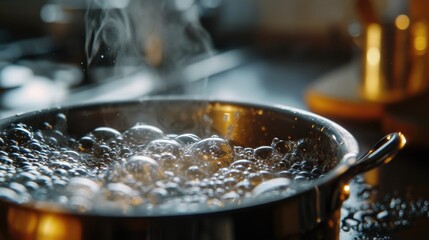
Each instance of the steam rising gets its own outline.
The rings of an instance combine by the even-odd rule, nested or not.
[[[125,0],[121,1],[113,0],[94,0],[89,2],[88,10],[86,16],[86,50],[88,67],[97,66],[113,66],[117,75],[125,74],[126,68],[144,68],[161,74],[168,73],[181,68],[201,56],[210,53],[211,43],[208,35],[200,25],[198,19],[198,9],[192,0]]]

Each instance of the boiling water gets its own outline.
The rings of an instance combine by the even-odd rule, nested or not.
[[[44,129],[34,129],[24,124],[15,124],[1,132],[0,145],[0,197],[6,200],[22,204],[42,206],[55,206],[79,212],[105,212],[110,211],[123,214],[153,214],[189,212],[233,206],[268,197],[283,196],[293,193],[301,186],[311,182],[333,167],[332,159],[317,159],[311,150],[315,150],[315,143],[308,139],[289,141],[274,139],[271,145],[252,148],[234,146],[225,139],[215,135],[203,139],[196,135],[190,133],[178,135],[165,133],[157,127],[140,123],[122,132],[109,127],[99,127],[77,139],[67,136],[65,129],[66,117],[59,113],[55,127],[46,122]]]

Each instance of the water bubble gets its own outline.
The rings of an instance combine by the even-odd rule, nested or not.
[[[124,132],[123,136],[124,140],[130,143],[140,145],[146,144],[153,140],[162,138],[164,135],[163,131],[158,128],[154,126],[142,124],[137,124],[130,129]]]
[[[271,179],[275,177],[275,173],[274,175],[271,171],[264,170],[260,170],[258,173],[262,179],[262,180],[266,181],[264,180],[268,180]]]
[[[243,148],[243,156],[240,157],[243,158],[253,161],[254,159],[254,150],[253,148],[245,147],[247,148]]]
[[[282,177],[290,179],[294,178],[293,177],[293,175],[291,171],[289,170],[284,170],[286,171],[281,171],[277,173],[278,178],[279,177]]]
[[[82,195],[78,195],[76,196],[72,196],[68,199],[67,203],[70,208],[78,212],[87,212],[93,209],[93,205],[94,205],[93,201]]]
[[[201,179],[205,177],[206,175],[203,170],[202,170],[197,166],[191,166],[187,169],[186,174],[187,178],[192,180],[197,179]]]
[[[122,183],[108,183],[106,187],[102,194],[104,199],[108,201],[115,202],[122,204],[127,205],[132,203],[134,198],[138,195],[136,191],[135,191],[130,187]]]
[[[0,163],[3,164],[9,165],[13,163],[13,160],[6,156],[0,156]]]
[[[79,150],[85,152],[86,152],[90,151],[95,144],[95,142],[96,142],[94,138],[90,136],[83,136],[79,141]]]
[[[39,167],[38,166],[38,170],[43,174],[47,176],[51,176],[53,174],[53,170],[47,166],[43,165]]]
[[[293,147],[292,148],[291,143],[292,142],[283,140],[276,138],[274,138],[271,144],[271,148],[272,147],[278,151],[279,153],[284,154],[285,154],[291,151]]]
[[[49,166],[51,169],[55,169],[59,168],[63,169],[68,170],[72,168],[71,164],[65,161],[59,160],[55,161],[54,161],[49,164]]]
[[[62,189],[63,188],[67,185],[67,182],[61,179],[56,179],[52,181],[53,185],[58,188]]]
[[[239,169],[243,169],[254,168],[255,166],[253,162],[246,159],[239,159],[241,160],[237,160],[233,162],[230,166],[230,168]]]
[[[191,144],[196,143],[202,140],[198,137],[198,136],[194,134],[186,133],[187,134],[182,134],[176,137],[175,140],[182,144]]]
[[[314,177],[318,177],[322,174],[322,170],[320,168],[316,167],[312,169],[311,173]]]
[[[68,176],[68,172],[64,169],[60,168],[56,168],[53,173],[58,176],[64,176],[64,177]]]
[[[162,188],[154,188],[149,192],[147,197],[149,202],[153,204],[157,205],[163,202],[168,198],[169,194],[169,193],[166,189]]]
[[[101,145],[96,145],[93,149],[94,156],[98,158],[110,158],[111,154],[112,156],[114,152],[112,150],[108,145],[104,144],[99,144]]]
[[[0,187],[0,198],[8,201],[13,202],[19,203],[21,202],[18,194],[14,191],[8,188],[2,187]]]
[[[40,186],[47,187],[48,189],[52,186],[52,182],[50,177],[43,175],[37,175],[37,179],[34,181]]]
[[[79,159],[80,155],[77,151],[69,150],[67,150],[63,152],[64,155],[72,159],[77,160]]]
[[[383,220],[389,218],[390,215],[388,211],[385,210],[380,212],[378,214],[377,212],[376,218],[380,220]]]
[[[240,195],[244,195],[246,192],[250,192],[254,187],[254,186],[248,179],[244,179],[236,184],[234,188]]]
[[[263,181],[263,179],[261,175],[262,174],[256,173],[250,173],[247,179],[255,186],[259,184]]]
[[[229,166],[233,160],[234,156],[234,152],[232,146],[225,140],[221,138],[216,137],[212,137],[200,141],[192,146],[191,151],[191,156],[193,160],[195,165],[203,165],[207,167],[207,172],[213,173],[220,169],[220,168]]]
[[[9,129],[6,133],[7,138],[11,140],[13,140],[19,143],[24,143],[29,141],[33,138],[33,134],[28,130],[22,127],[14,127],[16,128]]]
[[[157,154],[158,155],[172,155],[176,157],[176,158],[180,158],[180,145],[177,141],[173,140],[161,139],[156,139],[158,140],[154,140],[147,144],[144,150],[147,155],[150,156]]]
[[[294,151],[295,152],[290,152],[285,154],[283,158],[283,162],[284,160],[285,162],[290,164],[291,165],[292,165],[301,161],[302,161],[302,157],[301,154]]]
[[[223,185],[224,185],[226,189],[230,189],[237,183],[237,179],[236,179],[233,177],[227,177],[229,178],[225,178],[223,181]]]
[[[98,127],[92,131],[93,136],[98,140],[106,141],[112,139],[116,138],[122,135],[121,134],[121,133],[115,129],[108,127]]]
[[[162,154],[157,160],[158,162],[164,169],[169,170],[175,172],[180,171],[182,166],[182,161],[179,160],[176,156],[172,154],[166,153],[167,154]]]
[[[55,129],[60,131],[61,132],[65,132],[67,129],[67,119],[66,115],[62,113],[58,113],[55,118],[56,122],[55,123]]]
[[[24,185],[27,189],[31,191],[35,191],[39,189],[39,186],[36,182],[32,181],[28,181],[24,183]]]
[[[182,195],[182,190],[178,183],[174,182],[167,182],[164,187],[164,188],[168,193],[169,197],[174,197]]]
[[[283,190],[284,190],[290,186],[291,182],[291,180],[287,178],[275,178],[263,182],[257,186],[253,189],[252,194],[256,196],[267,193],[268,192]]]
[[[263,146],[256,148],[254,151],[254,158],[257,162],[258,164],[263,166],[266,167],[274,166],[276,162],[280,160],[280,155],[277,150],[270,146]]]
[[[218,199],[214,198],[210,199],[208,199],[207,202],[207,206],[210,208],[217,208],[222,207],[224,206],[224,202]]]
[[[16,177],[17,180],[21,182],[32,181],[36,180],[36,176],[34,174],[27,172],[21,172],[23,173],[19,173]]]
[[[86,178],[78,177],[73,177],[75,178],[71,178],[67,186],[68,191],[74,195],[78,195],[85,196],[90,198],[96,194],[99,191],[100,187],[96,182],[90,179]]]
[[[172,210],[176,212],[198,210],[203,206],[216,209],[228,204],[240,204],[245,199],[254,195],[277,194],[281,192],[287,193],[291,191],[286,184],[273,184],[264,188],[264,185],[275,179],[301,179],[306,182],[326,172],[325,168],[316,168],[317,160],[303,155],[295,142],[274,139],[271,145],[257,148],[234,146],[227,140],[216,135],[203,139],[192,133],[180,134],[165,134],[157,127],[144,124],[137,124],[122,133],[111,127],[99,127],[77,139],[67,135],[67,117],[61,114],[57,116],[55,125],[45,122],[43,130],[35,130],[22,124],[17,124],[1,132],[4,145],[0,143],[0,180],[4,182],[12,182],[4,188],[13,190],[8,194],[13,197],[13,192],[23,201],[36,201],[50,202],[80,212],[119,210],[120,214],[134,213],[143,214],[159,209],[163,211]],[[407,216],[406,209],[398,210],[398,216]]]
[[[129,158],[124,164],[125,169],[136,179],[146,184],[154,183],[154,182],[162,177],[163,173],[159,165],[156,161],[149,157],[145,156],[136,155]]]
[[[224,201],[230,203],[237,202],[241,199],[241,197],[237,192],[233,191],[230,192],[226,193],[220,198]]]
[[[18,194],[22,195],[23,194],[27,194],[27,190],[25,186],[19,183],[15,182],[11,182],[8,186],[11,190],[13,190]]]

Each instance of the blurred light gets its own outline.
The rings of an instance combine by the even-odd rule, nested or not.
[[[14,65],[9,65],[1,70],[0,75],[0,86],[4,88],[11,88],[20,86],[27,82],[33,77],[33,71],[29,68],[24,66]]]
[[[426,24],[422,22],[416,22],[413,28],[414,36],[414,41],[413,45],[415,50],[415,53],[418,55],[422,55],[426,52],[427,46],[427,33]]]
[[[372,47],[368,49],[367,56],[367,60],[370,65],[375,65],[379,63],[380,61],[380,51],[379,49],[375,47]]]
[[[221,5],[222,1],[223,0],[202,0],[200,4],[205,8],[210,8],[212,9],[217,8]]]
[[[40,11],[40,16],[43,21],[47,23],[60,22],[65,22],[68,20],[68,16],[65,14],[60,6],[56,4],[47,4],[43,6]]]
[[[188,9],[193,5],[194,1],[195,0],[173,0],[175,9],[179,11],[183,11]]]
[[[372,23],[368,25],[366,34],[366,45],[365,72],[363,86],[363,92],[366,97],[374,100],[378,99],[381,87],[382,78],[381,80],[380,75],[381,68],[380,64],[381,56],[381,40],[382,30],[379,24]]]
[[[127,7],[129,5],[130,1],[131,0],[105,0],[104,3],[106,8],[117,8],[121,9]]]
[[[344,185],[343,189],[344,193],[348,193],[346,194],[350,193],[350,186],[346,184],[347,185]]]
[[[9,208],[7,215],[8,227],[8,231],[13,234],[19,239],[31,239],[34,235],[34,233],[37,227],[38,219],[36,213],[28,211],[18,208]]]
[[[39,220],[37,231],[37,239],[46,239],[44,240],[53,239],[68,239],[72,240],[76,239],[81,239],[81,226],[78,221],[71,218],[67,218],[55,215],[43,215]]]
[[[41,76],[37,76],[33,75],[26,84],[22,85],[21,87],[12,89],[3,93],[0,99],[4,107],[13,109],[41,107],[60,102],[64,99],[67,93],[67,89],[63,86],[54,83],[49,79]]]
[[[406,137],[405,136],[402,132],[399,132],[400,142],[401,140],[400,145],[400,149],[401,149],[406,145],[407,141]]]
[[[358,22],[352,22],[348,27],[348,31],[351,36],[353,37],[357,37],[361,36],[362,32],[362,27],[360,23]]]
[[[398,15],[395,20],[395,24],[397,28],[401,30],[405,30],[409,27],[410,23],[410,20],[408,16],[404,15]]]

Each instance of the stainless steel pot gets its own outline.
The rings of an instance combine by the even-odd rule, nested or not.
[[[322,146],[329,147],[334,155],[336,164],[334,168],[313,184],[304,187],[296,193],[286,197],[214,211],[210,210],[191,213],[143,216],[124,216],[71,213],[60,209],[51,209],[47,206],[21,206],[2,200],[0,204],[0,239],[247,239],[338,239],[340,208],[348,193],[344,186],[354,176],[391,160],[405,144],[405,137],[399,133],[392,133],[383,138],[366,154],[358,160],[358,144],[351,134],[332,121],[308,112],[283,106],[265,106],[243,103],[178,99],[150,99],[140,101],[107,103],[67,107],[34,112],[5,119],[0,122],[0,129],[12,123],[22,122],[37,128],[42,127],[44,122],[55,123],[57,113],[64,113],[67,117],[69,135],[80,136],[100,126],[109,126],[121,130],[129,128],[137,122],[144,122],[155,125],[170,133],[179,133],[192,132],[204,137],[214,133],[227,137],[236,145],[254,147],[270,144],[274,137],[297,140],[306,137],[317,139]]]

